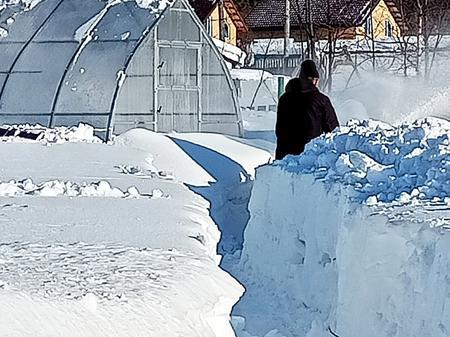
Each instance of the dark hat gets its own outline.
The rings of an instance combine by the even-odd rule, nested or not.
[[[315,63],[313,60],[306,60],[301,64],[301,68],[299,76],[301,78],[307,79],[308,78],[320,78],[320,76]]]

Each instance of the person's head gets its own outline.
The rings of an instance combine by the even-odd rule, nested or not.
[[[320,85],[319,84],[320,79],[320,75],[317,69],[315,62],[312,60],[306,60],[302,62],[299,77],[301,79],[309,80],[316,86]]]

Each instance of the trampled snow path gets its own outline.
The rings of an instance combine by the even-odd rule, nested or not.
[[[191,191],[196,188],[208,190],[212,201],[227,200],[229,193],[220,187],[241,183],[241,177],[251,177],[256,166],[268,162],[269,154],[220,135],[173,135],[169,137],[143,130],[134,130],[116,139],[116,143],[108,145],[76,140],[76,143],[48,140],[20,142],[12,139],[0,144],[0,155],[8,160],[3,163],[0,173],[4,193],[0,198],[0,336],[181,336],[234,336],[229,320],[231,309],[242,293],[242,287],[218,266],[221,258],[216,252],[220,234],[210,215],[208,201]],[[237,213],[231,217],[243,223],[246,218]],[[220,179],[235,176],[229,185]],[[131,196],[130,188],[140,192]]]

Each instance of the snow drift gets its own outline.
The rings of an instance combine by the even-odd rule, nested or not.
[[[229,188],[253,175],[255,167],[268,161],[270,154],[218,134],[199,134],[165,135],[142,129],[129,130],[108,144],[97,143],[91,127],[52,129],[26,126],[6,127],[12,135],[0,140],[0,155],[3,159],[0,176],[0,336],[94,336],[233,337],[234,333],[230,321],[231,308],[244,291],[238,282],[219,267],[221,256],[216,253],[221,234],[211,215],[211,209],[217,206],[216,201],[225,200]],[[44,132],[48,137],[20,140],[20,132]],[[238,214],[227,214],[230,219],[246,218]],[[193,192],[193,186],[200,189],[207,198]]]
[[[308,145],[303,155],[289,157],[272,165],[258,169],[250,204],[251,218],[245,233],[245,241],[240,263],[236,272],[248,290],[234,311],[236,315],[246,314],[246,328],[240,327],[242,336],[254,335],[295,336],[320,337],[335,335],[339,336],[396,337],[450,336],[450,215],[449,166],[450,162],[449,123],[439,119],[425,119],[408,126],[404,125],[396,128],[377,122],[353,122],[334,133],[317,139]]]

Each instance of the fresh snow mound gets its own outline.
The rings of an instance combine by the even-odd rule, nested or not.
[[[443,201],[450,196],[450,121],[434,118],[426,118],[411,124],[406,124],[396,127],[372,120],[364,121],[352,121],[337,131],[314,140],[306,146],[305,152],[299,156],[289,156],[275,164],[290,172],[299,173],[311,173],[318,179],[328,183],[334,183],[338,182],[353,188],[355,200],[372,204],[396,201],[402,203],[414,202],[416,200],[439,200]]]

